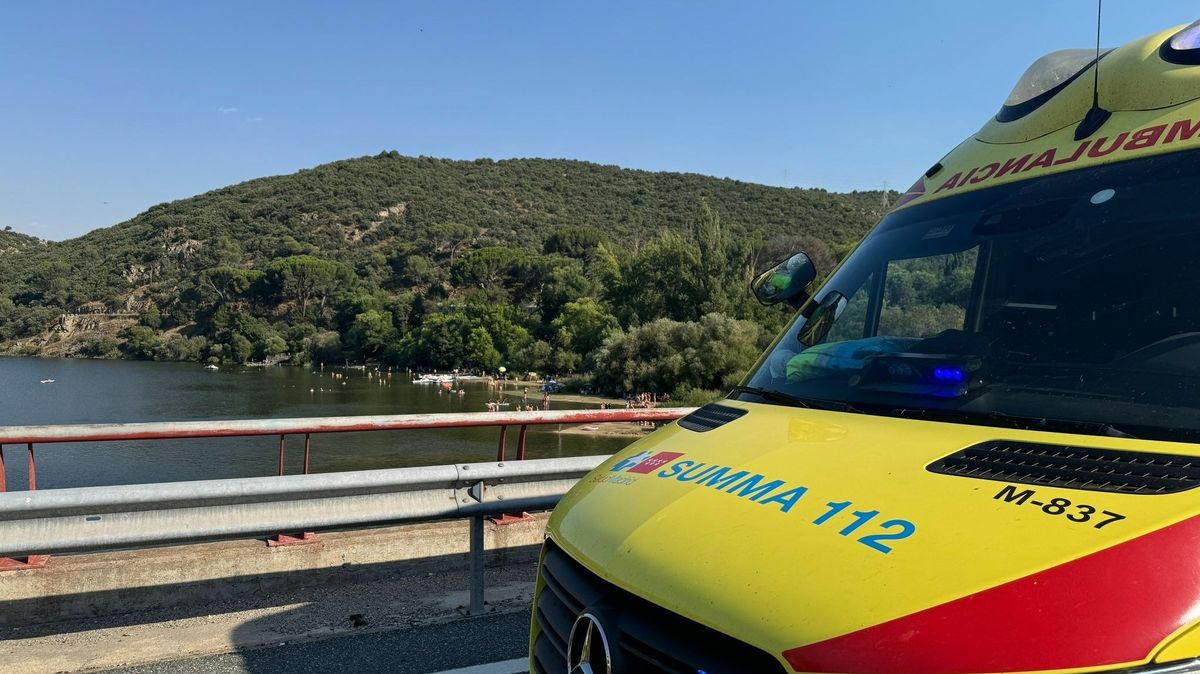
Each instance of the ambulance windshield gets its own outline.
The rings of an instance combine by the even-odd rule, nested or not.
[[[799,314],[737,395],[745,399],[955,421],[1177,440],[1200,439],[1200,188],[1200,155],[1188,151],[1028,180],[942,199],[891,213],[833,275],[802,314],[812,317],[818,302],[838,292],[849,301],[829,303],[838,312],[817,318],[828,323],[809,347],[798,339],[808,318]]]

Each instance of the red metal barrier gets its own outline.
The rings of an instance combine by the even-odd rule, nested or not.
[[[32,441],[27,444],[27,455],[28,465],[27,469],[28,489],[31,491],[36,490],[36,465]]]
[[[267,436],[278,435],[280,439],[278,454],[278,474],[283,476],[286,436],[303,434],[305,438],[303,469],[305,474],[309,472],[312,434],[500,426],[497,462],[506,460],[507,427],[511,425],[520,426],[516,452],[516,460],[524,460],[528,427],[533,425],[586,424],[621,422],[669,422],[690,413],[694,408],[653,408],[646,409],[578,410],[518,412],[498,412],[298,418],[286,419],[59,425],[0,427],[0,493],[7,489],[3,449],[7,444],[26,444],[28,459],[28,490],[36,490],[35,444],[57,443]]]
[[[27,486],[28,490],[36,490],[36,464],[33,443],[27,443]],[[7,488],[6,470],[4,458],[3,444],[0,444],[0,492],[5,492]]]

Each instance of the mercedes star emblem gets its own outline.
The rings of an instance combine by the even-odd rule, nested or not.
[[[569,635],[568,648],[567,674],[612,674],[611,654],[606,633],[598,618],[590,613],[584,613],[577,618]]]

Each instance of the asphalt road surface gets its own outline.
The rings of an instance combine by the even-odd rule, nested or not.
[[[172,661],[106,671],[116,674],[290,674],[348,671],[364,674],[376,673],[413,674],[511,674],[524,673],[530,618],[527,611],[487,615],[401,630],[356,633],[320,640],[256,648],[235,653]]]

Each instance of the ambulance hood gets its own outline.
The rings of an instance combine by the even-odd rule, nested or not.
[[[768,651],[798,671],[907,673],[1031,671],[1144,663],[1200,615],[1200,527],[1194,493],[1124,493],[973,477],[969,464],[953,464],[964,448],[1020,443],[1134,452],[1200,455],[1192,445],[1025,431],[726,401],[728,423],[691,431],[674,423],[619,453],[583,480],[564,498],[551,520],[548,533],[565,552],[607,581],[686,617]]]

